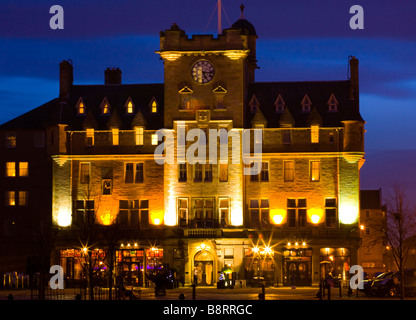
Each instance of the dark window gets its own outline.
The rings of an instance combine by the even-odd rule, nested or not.
[[[187,165],[185,164],[179,164],[179,182],[186,182],[187,180]]]

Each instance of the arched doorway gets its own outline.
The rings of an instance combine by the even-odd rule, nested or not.
[[[211,253],[207,251],[200,251],[195,255],[194,260],[195,275],[196,277],[197,285],[214,285],[213,273],[214,261],[213,257]]]

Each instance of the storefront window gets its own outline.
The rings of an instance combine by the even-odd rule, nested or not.
[[[350,250],[347,248],[321,248],[320,251],[321,277],[322,278],[332,277],[337,279],[344,280],[348,279],[349,272],[350,268]]]

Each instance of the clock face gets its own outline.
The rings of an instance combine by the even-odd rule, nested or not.
[[[199,60],[193,64],[191,71],[191,75],[194,81],[198,82],[196,83],[204,84],[209,82],[213,79],[215,72],[214,66],[207,60]]]

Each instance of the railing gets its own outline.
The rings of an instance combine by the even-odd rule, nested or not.
[[[187,237],[220,237],[222,233],[221,234],[221,229],[185,229],[184,232],[184,236]]]

